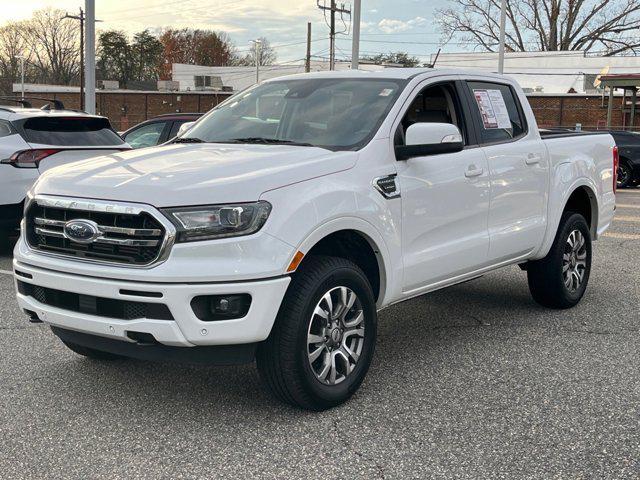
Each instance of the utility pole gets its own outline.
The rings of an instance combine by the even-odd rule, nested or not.
[[[311,71],[311,42],[312,26],[311,22],[308,22],[307,27],[307,47],[305,67],[305,72],[308,73]]]
[[[357,70],[359,67],[359,54],[360,44],[361,10],[361,0],[354,0],[353,6],[352,23],[353,21],[352,33],[353,37],[352,42],[352,64],[351,66],[352,70]]]
[[[317,4],[320,9],[324,11],[330,11],[330,70],[335,70],[335,53],[336,27],[335,29],[336,21],[336,13],[345,14],[351,14],[350,10],[344,8],[344,4],[343,3],[339,9],[337,6],[335,0],[331,0],[330,7],[326,7],[326,3],[321,5],[319,0],[317,0]]]
[[[506,4],[507,0],[502,0],[501,5],[500,29],[499,46],[498,71],[499,75],[504,73],[505,40],[506,20]]]
[[[25,98],[25,77],[24,60],[24,56],[19,56],[20,61],[21,75],[21,99],[24,100]]]
[[[75,15],[77,16],[66,14],[62,19],[72,19],[80,21],[80,110],[84,110],[84,39],[85,17],[83,9],[80,6],[79,11],[79,15]]]
[[[260,82],[260,60],[261,53],[260,49],[261,45],[261,39],[257,39],[253,41],[255,49],[255,55],[256,77],[256,84]]]
[[[95,114],[96,110],[96,99],[95,90],[96,86],[95,71],[96,56],[95,45],[95,0],[85,0],[85,12],[86,16],[85,27],[85,41],[86,45],[85,54],[85,75],[84,75],[86,87],[85,88],[85,110],[90,114]]]

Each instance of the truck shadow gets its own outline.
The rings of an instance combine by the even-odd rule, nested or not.
[[[494,337],[492,342],[501,342],[512,328],[527,327],[539,311],[530,300],[524,278],[513,280],[520,272],[513,271],[506,275],[482,279],[411,300],[384,310],[379,317],[379,338],[375,360],[361,393],[355,397],[360,401],[369,402],[368,394],[377,391],[382,392],[398,387],[398,371],[404,372],[403,376],[435,375],[433,369],[446,367],[441,360],[443,351],[455,357],[456,352],[467,352],[479,337]],[[264,414],[266,409],[270,414],[290,416],[293,410],[272,400],[261,387],[255,365],[232,367],[201,367],[155,364],[132,360],[98,363],[80,357],[70,352],[52,338],[55,361],[41,367],[38,385],[45,392],[54,389],[72,405],[95,405],[116,403],[127,410],[145,410],[148,417],[163,416],[177,410],[211,417],[212,422],[221,413],[243,415]]]

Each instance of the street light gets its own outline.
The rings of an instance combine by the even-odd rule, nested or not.
[[[25,98],[25,72],[24,65],[25,57],[21,55],[16,57],[20,60],[21,78],[21,99],[24,100]]]
[[[262,40],[258,39],[252,41],[254,44],[255,48],[255,52],[256,74],[256,83],[260,83],[260,74],[259,70],[260,64],[260,57]]]

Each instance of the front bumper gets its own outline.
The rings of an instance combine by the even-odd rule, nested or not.
[[[35,313],[41,321],[55,327],[117,340],[136,343],[127,335],[132,332],[151,334],[159,344],[182,347],[248,344],[263,341],[268,337],[290,280],[288,276],[256,281],[217,283],[161,283],[124,281],[69,274],[32,266],[14,259],[14,271],[20,272],[16,280],[41,287],[84,295],[126,301],[140,302],[141,297],[134,292],[152,292],[154,297],[144,297],[144,302],[165,304],[175,320],[161,320],[144,318],[132,320],[125,320],[94,315],[67,310],[42,303],[31,296],[17,294],[18,303],[21,308]],[[191,307],[191,300],[197,295],[244,294],[251,295],[252,301],[249,310],[243,318],[218,321],[201,321],[194,313]]]

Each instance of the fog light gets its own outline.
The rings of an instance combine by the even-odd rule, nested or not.
[[[203,321],[212,321],[236,319],[244,317],[248,312],[251,302],[251,296],[248,294],[230,294],[226,295],[197,296],[191,302],[191,306],[196,316]]]

